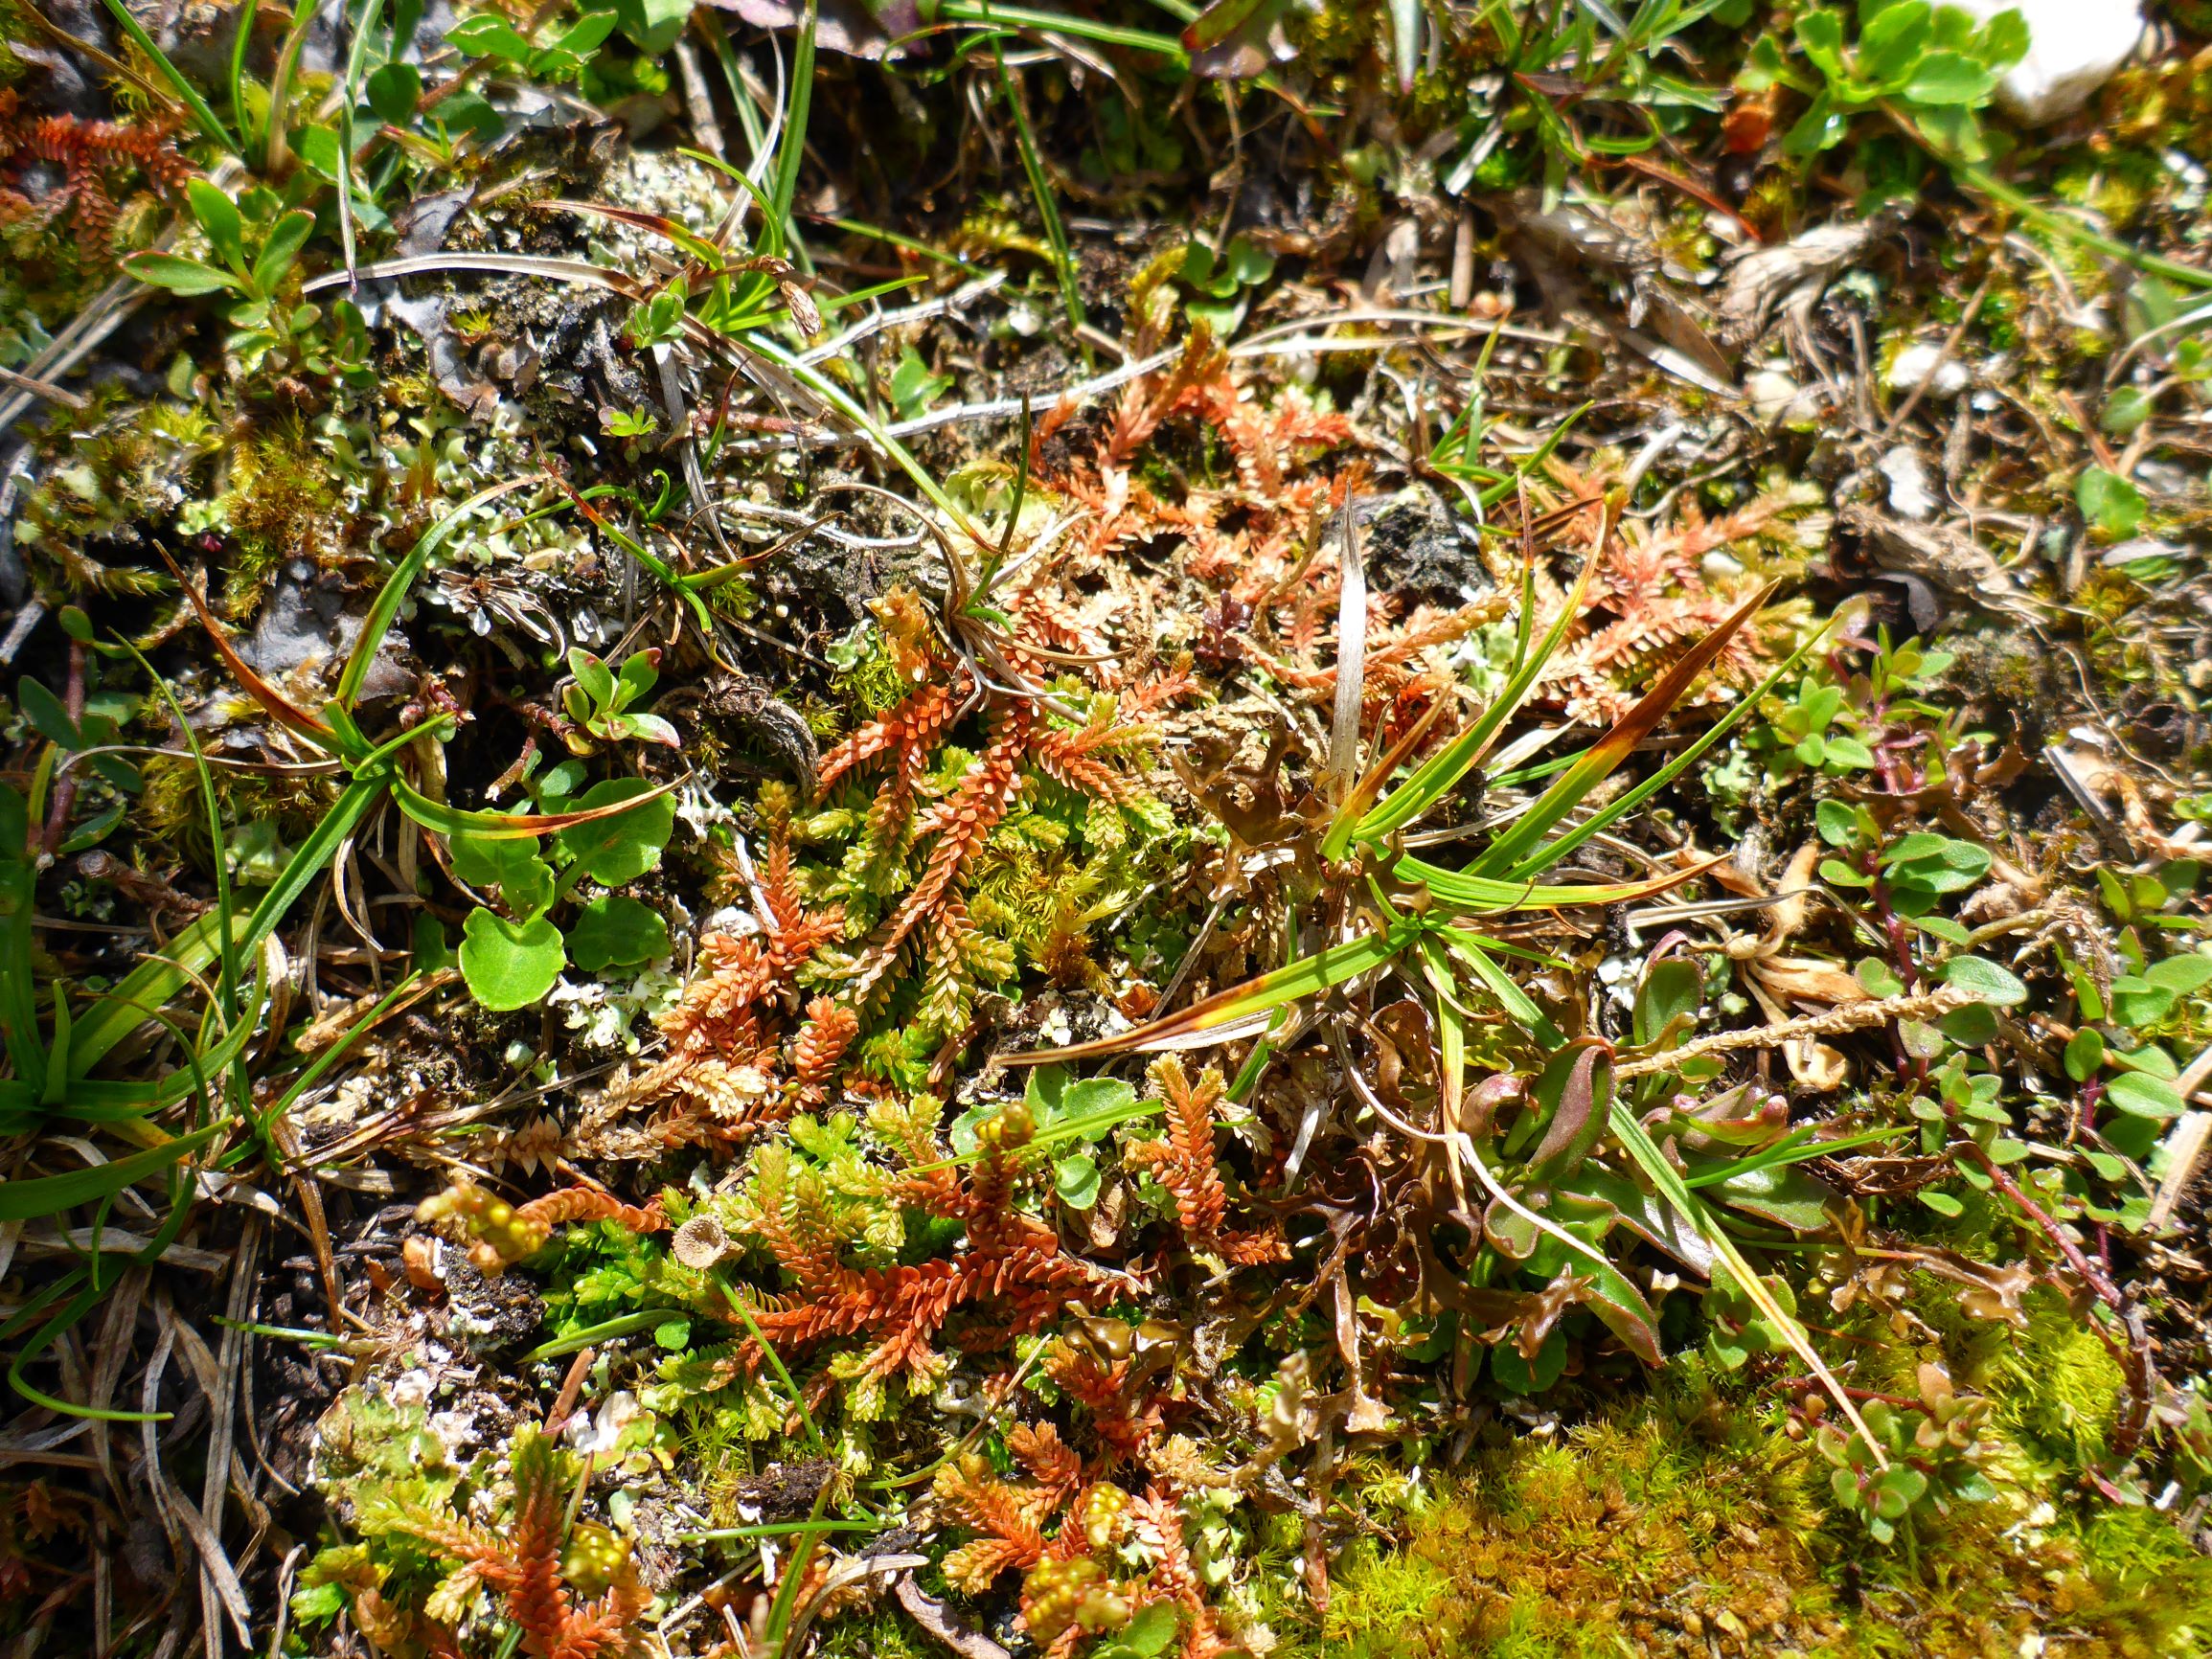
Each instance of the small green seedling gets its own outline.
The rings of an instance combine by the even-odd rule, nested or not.
[[[2102,541],[2116,542],[2134,534],[2142,523],[2147,506],[2141,491],[2128,478],[2099,466],[2091,466],[2083,470],[2076,485],[2076,500],[2086,526]]]
[[[903,421],[921,415],[954,383],[951,376],[932,373],[925,361],[911,346],[901,353],[886,386],[897,420]]]
[[[585,11],[579,19],[543,47],[535,46],[513,24],[495,13],[480,12],[462,19],[446,32],[445,43],[469,56],[511,64],[530,79],[557,83],[578,80],[602,44],[614,31],[619,20],[612,11]]]
[[[2023,57],[2030,42],[2027,27],[2018,11],[2006,11],[1981,24],[1963,10],[1918,0],[1861,0],[1858,39],[1846,43],[1844,12],[1824,5],[1802,11],[1792,26],[1796,52],[1818,74],[1809,77],[1792,64],[1789,51],[1774,34],[1763,35],[1754,45],[1737,85],[1754,94],[1780,83],[1812,98],[1811,105],[1783,138],[1784,153],[1794,159],[1806,160],[1843,143],[1859,114],[1887,110],[1911,126],[1930,148],[1947,159],[1979,163],[1991,153],[1975,112],[1990,103],[2004,74]]]
[[[563,707],[575,729],[563,735],[570,750],[580,756],[593,754],[599,744],[634,740],[679,746],[676,729],[664,718],[633,709],[633,705],[649,694],[657,681],[658,650],[649,649],[631,654],[616,671],[589,652],[576,647],[568,654],[574,681],[563,689]]]
[[[299,208],[285,210],[274,218],[250,261],[246,251],[245,224],[238,203],[210,181],[194,178],[186,189],[193,213],[218,263],[160,252],[140,252],[125,261],[125,268],[142,281],[186,296],[228,291],[240,296],[229,318],[236,326],[250,327],[266,318],[267,307],[315,226],[314,215]]]
[[[1035,1126],[1034,1144],[1066,1143],[1068,1150],[1053,1159],[1055,1193],[1061,1202],[1079,1212],[1094,1207],[1101,1183],[1094,1148],[1119,1124],[1140,1114],[1134,1088],[1125,1080],[1100,1078],[1072,1081],[1064,1068],[1054,1066],[1032,1071],[1027,1081],[1023,1104]],[[948,1133],[954,1151],[965,1158],[977,1150],[979,1125],[1002,1109],[994,1103],[971,1108],[953,1121]]]
[[[627,331],[632,346],[641,351],[673,343],[681,337],[689,291],[680,281],[673,281],[634,307],[627,325]]]
[[[1877,1458],[1864,1438],[1823,1423],[1814,1434],[1815,1445],[1832,1467],[1831,1489],[1842,1508],[1859,1517],[1876,1542],[1886,1545],[1924,1512],[1947,1515],[1954,1502],[1980,1503],[1998,1495],[1979,1466],[1979,1430],[1990,1404],[1980,1398],[1960,1398],[1941,1366],[1922,1364],[1919,1374],[1920,1405],[1896,1406],[1882,1400],[1870,1401],[1862,1411],[1868,1432],[1881,1443],[1884,1455]]]
[[[1218,254],[1201,242],[1194,239],[1186,248],[1177,277],[1199,296],[1186,302],[1185,309],[1194,321],[1205,322],[1218,337],[1233,330],[1242,319],[1246,299],[1243,292],[1266,282],[1274,272],[1275,258],[1240,234]]]
[[[482,906],[467,914],[458,959],[465,981],[480,1005],[493,1011],[511,1011],[541,1002],[570,964],[585,971],[642,966],[669,953],[666,920],[639,900],[609,891],[582,905],[565,937],[548,914],[586,878],[607,889],[626,885],[656,868],[673,826],[674,803],[636,779],[606,779],[570,802],[551,778],[538,788],[540,803],[560,811],[590,810],[640,799],[631,809],[569,826],[548,837],[455,832],[447,839],[457,878],[495,895],[506,915]]]
[[[1865,742],[1852,732],[1858,723],[1857,712],[1847,707],[1845,688],[1811,674],[1800,683],[1795,700],[1783,706],[1770,722],[1775,733],[1790,747],[1794,759],[1805,766],[1838,775],[1874,766],[1874,755]]]

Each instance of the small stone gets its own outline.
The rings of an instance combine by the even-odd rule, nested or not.
[[[1887,382],[1891,390],[1908,393],[1926,384],[1927,395],[1939,398],[1950,398],[1965,390],[1971,381],[1971,375],[1963,365],[1945,356],[1941,345],[1922,342],[1907,347],[1898,354],[1888,370]]]
[[[1755,417],[1764,423],[1778,423],[1800,395],[1800,387],[1789,375],[1773,370],[1762,370],[1751,374],[1745,379],[1745,390]]]
[[[1926,463],[1918,451],[1908,446],[1902,446],[1884,455],[1878,467],[1888,483],[1888,503],[1891,511],[1903,517],[1919,520],[1927,518],[1937,505]]]
[[[1996,96],[2000,108],[2027,125],[2044,125],[2079,111],[2132,53],[2146,27],[2137,0],[1950,0],[1960,9],[1983,22],[2006,10],[2018,10],[2030,32],[2029,51],[2001,80]]]

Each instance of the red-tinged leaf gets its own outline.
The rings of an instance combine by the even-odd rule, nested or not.
[[[1238,80],[1259,77],[1270,67],[1269,36],[1276,31],[1290,0],[1217,0],[1183,31],[1182,44],[1191,57],[1191,72],[1205,78]]]
[[[545,209],[563,211],[580,216],[600,217],[661,237],[689,255],[703,267],[717,266],[723,256],[715,244],[670,216],[609,204],[564,198],[542,203]],[[747,269],[791,269],[787,261],[768,256],[725,268],[734,273]],[[694,278],[715,274],[710,270],[696,270],[689,274]]]
[[[1523,859],[1535,851],[1545,833],[1585,799],[1591,791],[1651,736],[1737,632],[1768,602],[1778,583],[1765,584],[1664,672],[1649,691],[1478,858],[1468,874],[1494,877],[1526,871]]]
[[[1449,703],[1448,697],[1438,696],[1412,727],[1384,754],[1354,786],[1338,809],[1324,841],[1321,853],[1325,859],[1341,859],[1349,849],[1361,821],[1384,784],[1416,747]]]
[[[1095,1058],[1130,1052],[1150,1052],[1211,1045],[1254,1034],[1276,1010],[1353,979],[1391,960],[1412,941],[1416,930],[1408,923],[1323,950],[1270,973],[1205,998],[1177,1012],[1113,1036],[1059,1049],[999,1056],[1004,1063],[1025,1065]]]
[[[1655,1311],[1635,1284],[1608,1261],[1594,1264],[1576,1261],[1577,1272],[1587,1271],[1590,1281],[1583,1296],[1584,1303],[1619,1340],[1648,1365],[1656,1367],[1663,1363],[1659,1345]]]
[[[1546,1182],[1572,1172],[1587,1154],[1605,1129],[1614,1092],[1612,1049],[1601,1038],[1584,1037],[1571,1042],[1549,1059],[1534,1084],[1534,1098],[1539,1109],[1549,1112],[1544,1137],[1529,1159],[1533,1178]]]
[[[165,550],[162,556],[223,660],[242,688],[273,719],[326,751],[332,751],[336,735],[329,725],[289,701],[237,652],[226,630]]]
[[[489,840],[518,839],[555,832],[627,813],[675,789],[686,780],[680,777],[640,794],[595,807],[552,814],[507,814],[452,807],[433,801],[399,778],[392,781],[394,795],[409,817],[442,834],[464,833]]]
[[[1268,8],[1269,0],[1217,0],[1208,6],[1182,31],[1181,41],[1186,51],[1197,52],[1219,45]]]
[[[21,1222],[55,1216],[87,1202],[110,1197],[139,1181],[163,1170],[216,1138],[228,1125],[211,1124],[192,1132],[111,1161],[52,1176],[15,1179],[0,1183],[0,1221]]]
[[[1625,506],[1625,497],[1614,491],[1602,498],[1599,529],[1576,580],[1541,641],[1529,648],[1535,598],[1531,572],[1523,572],[1521,645],[1514,671],[1493,704],[1471,727],[1423,763],[1416,773],[1358,823],[1352,837],[1363,841],[1380,841],[1416,819],[1451,789],[1484,757],[1498,731],[1522,704],[1583,610],[1585,597]],[[1579,498],[1564,511],[1577,513],[1594,503]],[[1524,541],[1533,536],[1533,526],[1524,529]]]

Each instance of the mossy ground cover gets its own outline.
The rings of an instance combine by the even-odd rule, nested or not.
[[[2074,108],[2022,107],[2034,15],[1888,4],[802,4],[61,6],[0,3],[0,1632],[14,1652],[507,1659],[1007,1656],[2189,1654],[2212,1650],[2204,1206],[2212,993],[2201,849],[2212,804],[2205,470],[2207,17],[2165,5]]]

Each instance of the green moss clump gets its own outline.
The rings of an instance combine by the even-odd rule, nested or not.
[[[2117,1403],[2117,1377],[2080,1347],[2104,1351],[2054,1300],[2007,1342],[1986,1345],[1998,1404],[1993,1460],[2000,1499],[1959,1506],[1885,1552],[1827,1503],[1826,1465],[1730,1381],[1678,1359],[1645,1398],[1606,1410],[1557,1437],[1503,1438],[1427,1489],[1391,1541],[1360,1538],[1333,1562],[1328,1605],[1318,1619],[1264,1573],[1259,1587],[1266,1623],[1283,1637],[1274,1659],[1410,1655],[1447,1659],[1578,1659],[1593,1655],[1798,1653],[1808,1659],[2013,1653],[2028,1636],[2064,1637],[2066,1652],[2124,1659],[2202,1651],[2212,1625],[2212,1569],[2166,1516],[2143,1509],[2077,1510],[2079,1455],[2095,1455]],[[1958,1334],[1973,1344],[1993,1328],[1962,1323]]]
[[[219,766],[213,773],[216,793],[226,823],[236,825],[271,824],[283,843],[295,844],[312,832],[337,798],[336,784],[329,777],[269,776]],[[190,760],[157,756],[143,765],[144,790],[133,819],[140,831],[159,846],[179,850],[203,870],[214,866],[204,797],[195,766]]]
[[[329,519],[339,499],[330,460],[314,451],[296,421],[257,435],[237,449],[221,509],[235,541],[235,557],[226,581],[225,605],[235,619],[249,615],[282,563],[292,557],[313,558],[343,546],[342,538],[331,534]]]
[[[159,403],[120,410],[121,390],[104,388],[95,394],[91,409],[77,414],[52,450],[53,460],[38,488],[29,493],[12,533],[41,588],[78,601],[93,596],[144,597],[170,585],[155,568],[147,531],[166,530],[185,502],[192,470],[217,447],[216,428],[200,409]]]

